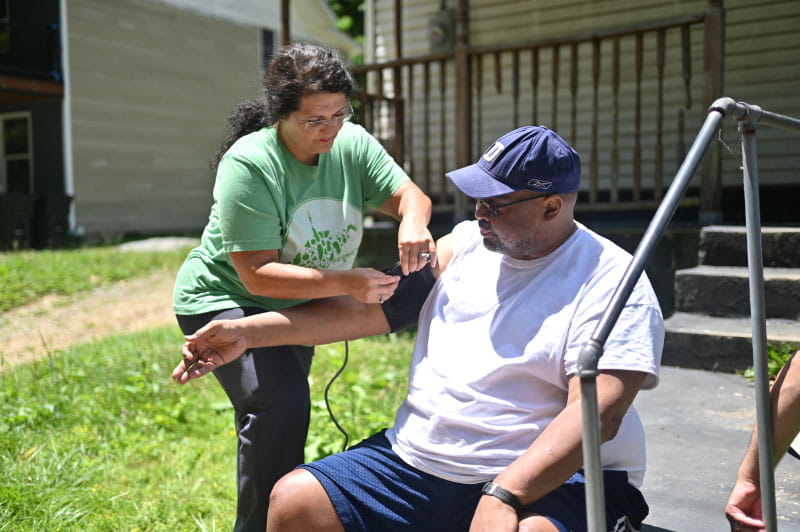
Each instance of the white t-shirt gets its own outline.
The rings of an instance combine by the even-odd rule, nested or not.
[[[454,255],[423,306],[410,373],[409,393],[387,435],[396,453],[409,464],[430,474],[458,483],[477,483],[493,479],[524,451],[566,405],[569,376],[576,373],[578,353],[594,331],[630,261],[630,254],[579,224],[577,231],[553,253],[536,260],[519,260],[485,249],[475,221],[460,223],[453,231]],[[643,389],[657,385],[664,332],[659,304],[647,278],[642,275],[607,340],[598,368],[647,372]],[[628,471],[631,484],[641,485],[645,467],[644,430],[632,406],[614,439],[601,445],[603,468]]]

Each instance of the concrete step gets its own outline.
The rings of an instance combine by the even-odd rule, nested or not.
[[[750,315],[749,288],[749,275],[747,267],[735,266],[712,266],[702,265],[697,267],[675,271],[675,307],[678,312],[698,313],[719,316],[745,317]],[[765,310],[767,318],[800,319],[800,268],[764,268],[764,278]]]
[[[749,317],[714,317],[702,314],[678,312],[665,320],[666,333],[662,365],[727,372],[741,371],[752,366],[752,325]],[[800,321],[781,319],[766,319],[767,342],[800,344]]]
[[[699,264],[710,265],[747,266],[746,230],[744,226],[725,226],[713,225],[702,228],[700,235],[699,248]],[[800,267],[800,227],[762,227],[762,239],[763,265],[770,267]]]

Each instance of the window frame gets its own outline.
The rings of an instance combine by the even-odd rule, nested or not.
[[[5,8],[0,12],[1,14],[4,10],[5,16],[0,18],[0,35],[5,34],[5,39],[0,38],[0,54],[6,54],[10,53],[11,28],[10,23],[10,0],[0,0],[0,4]]]
[[[28,161],[28,190],[27,194],[31,195],[35,192],[34,179],[33,134],[32,130],[33,128],[32,113],[29,111],[17,111],[19,112],[0,113],[0,194],[8,194],[8,174],[7,169],[9,161]],[[25,119],[27,126],[27,151],[23,153],[7,154],[5,144],[5,123],[9,120],[16,120],[21,118]]]

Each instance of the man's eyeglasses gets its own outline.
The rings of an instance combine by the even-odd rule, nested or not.
[[[476,205],[476,211],[482,206],[486,208],[490,217],[494,219],[498,218],[500,214],[499,210],[512,205],[543,198],[549,197],[549,195],[538,195],[506,203],[498,204],[482,199],[475,199]]]
[[[354,111],[352,107],[349,105],[347,109],[334,115],[331,119],[315,119],[305,120],[294,118],[297,122],[305,126],[307,130],[320,130],[329,125],[340,126],[343,122],[347,121],[353,117]]]

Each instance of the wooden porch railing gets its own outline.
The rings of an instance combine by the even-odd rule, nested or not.
[[[687,119],[699,124],[709,104],[722,94],[723,44],[723,15],[721,1],[710,1],[707,12],[602,31],[493,47],[466,47],[467,62],[457,63],[457,54],[419,56],[354,67],[361,91],[357,104],[359,121],[368,128],[433,199],[436,210],[465,216],[466,203],[443,176],[446,171],[475,161],[490,141],[520,125],[542,124],[560,133],[582,155],[583,179],[580,209],[601,211],[615,209],[655,209],[685,152]],[[684,203],[699,205],[707,220],[712,220],[719,208],[719,158],[712,153],[707,159],[701,186],[686,197]]]

